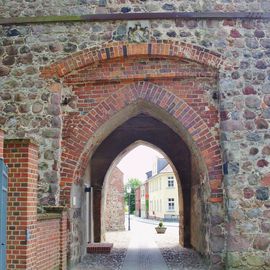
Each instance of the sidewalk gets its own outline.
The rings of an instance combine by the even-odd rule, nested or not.
[[[131,214],[131,219],[133,219],[139,222],[141,222],[149,224],[153,224],[158,225],[160,221],[156,220],[148,219],[143,218],[132,215]],[[169,227],[179,227],[179,222],[163,222],[164,226]]]
[[[123,266],[121,270],[169,270],[158,247],[154,240],[153,233],[154,235],[153,227],[146,226],[143,224],[143,220],[140,224],[140,218],[136,218],[132,216],[131,219],[132,221],[131,226],[132,234],[131,239]]]

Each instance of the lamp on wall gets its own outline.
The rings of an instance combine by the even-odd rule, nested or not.
[[[130,230],[130,199],[131,187],[132,186],[128,185],[126,190],[128,194],[128,230]]]

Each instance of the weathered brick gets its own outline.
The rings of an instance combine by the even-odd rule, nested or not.
[[[38,157],[37,146],[30,141],[31,140],[8,140],[4,142],[4,158],[9,167],[8,196],[8,211],[7,226],[12,228],[12,231],[21,236],[20,241],[9,236],[7,239],[7,265],[8,269],[16,268],[21,269],[36,269],[36,256],[35,252],[36,236],[37,201],[37,192],[36,194],[37,181]],[[15,157],[21,153],[27,157],[23,161]],[[25,245],[26,239],[26,230],[29,230],[30,239],[27,240],[27,245]],[[20,223],[13,219],[13,216],[20,216]],[[16,250],[20,250],[21,257],[17,259]],[[19,204],[13,208],[11,204],[15,200]],[[24,204],[18,202],[22,201],[28,201]],[[17,188],[13,190],[13,186],[17,186]]]

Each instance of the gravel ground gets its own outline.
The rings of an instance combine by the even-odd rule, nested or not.
[[[106,242],[114,243],[113,249],[110,254],[87,254],[83,261],[73,269],[76,270],[120,270],[122,266],[127,250],[130,238],[130,232],[126,231],[121,232],[110,232],[106,233]]]
[[[178,269],[185,270],[207,270],[208,268],[204,263],[201,257],[195,251],[188,249],[181,248],[176,246],[177,247],[163,248],[160,249],[164,259],[168,266],[170,270],[180,270]]]
[[[180,247],[178,243],[178,227],[167,227],[166,234],[155,234],[155,240],[157,244],[160,249],[164,259],[167,264],[168,268],[171,270],[207,270],[208,268],[203,261],[203,260],[199,254],[193,250]]]
[[[165,234],[156,234],[154,228],[156,225],[149,223],[150,224],[144,223],[151,232],[153,231],[152,236],[160,249],[166,263],[170,270],[207,270],[208,268],[204,263],[199,254],[192,250],[179,247],[178,242],[178,227],[172,226],[168,226]],[[76,266],[73,270],[120,270],[123,264],[131,237],[132,231],[124,231],[122,232],[110,232],[106,233],[106,242],[114,243],[114,244],[111,254],[88,254],[80,264]],[[133,228],[138,224],[139,220],[134,218],[132,221],[131,228]]]

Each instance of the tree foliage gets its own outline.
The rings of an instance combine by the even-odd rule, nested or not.
[[[128,206],[129,202],[129,194],[127,192],[127,187],[129,186],[131,187],[130,200],[130,213],[133,214],[135,210],[135,189],[140,186],[142,182],[139,179],[133,178],[129,179],[128,178],[128,182],[125,185],[125,201]]]

